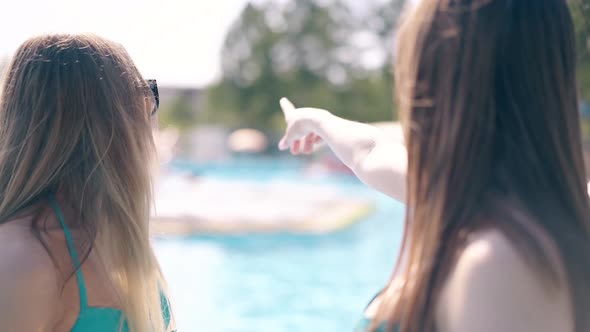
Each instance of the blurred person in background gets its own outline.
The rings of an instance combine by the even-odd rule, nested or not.
[[[400,259],[390,281],[368,306],[357,331],[449,332],[546,331],[579,332],[590,331],[590,215],[582,154],[575,69],[576,55],[573,25],[565,0],[524,1],[520,0],[425,0],[410,3],[397,33],[395,59],[396,92],[405,136],[405,146],[395,142],[372,126],[341,119],[324,110],[309,108],[295,109],[286,98],[281,101],[288,127],[279,147],[295,154],[312,152],[315,145],[323,141],[367,184],[407,204],[405,232]]]
[[[165,282],[150,242],[148,224],[152,199],[151,178],[154,150],[152,132],[155,112],[159,102],[155,82],[143,78],[122,46],[96,36],[82,35],[47,35],[29,39],[20,46],[7,69],[1,88],[0,117],[0,324],[2,331],[144,332],[149,331],[171,331],[172,327]]]

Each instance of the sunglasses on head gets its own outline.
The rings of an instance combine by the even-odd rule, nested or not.
[[[148,79],[147,82],[151,91],[152,91],[155,100],[155,104],[153,109],[151,112],[151,116],[155,115],[159,108],[159,94],[158,90],[157,81],[154,79]]]

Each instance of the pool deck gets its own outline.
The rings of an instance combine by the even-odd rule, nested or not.
[[[239,234],[262,233],[327,233],[348,227],[374,211],[374,202],[366,198],[343,194],[339,188],[329,185],[311,184],[279,181],[275,182],[261,183],[250,181],[234,181],[204,178],[193,178],[181,175],[167,175],[159,181],[156,187],[156,202],[153,214],[151,228],[153,234],[168,236],[187,236],[199,234]]]

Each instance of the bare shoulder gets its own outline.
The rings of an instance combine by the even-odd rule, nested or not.
[[[57,280],[54,266],[48,253],[38,239],[34,237],[29,228],[21,224],[16,223],[12,224],[8,224],[0,225],[0,243],[2,243],[2,249],[0,252],[0,279],[3,276],[20,276],[25,280],[38,278],[43,280],[52,281]],[[44,274],[42,278],[37,274]]]
[[[0,242],[2,246],[0,253],[0,307],[0,319],[5,327],[8,325],[16,330],[45,330],[55,322],[51,322],[58,299],[58,284],[57,272],[48,253],[39,241],[34,237],[29,228],[17,222],[0,225]]]
[[[516,332],[535,331],[573,331],[573,315],[566,282],[562,280],[556,289],[548,289],[545,283],[530,266],[520,253],[504,235],[497,231],[487,231],[476,235],[464,250],[451,271],[443,287],[436,307],[437,324],[441,332],[450,331],[456,332],[469,331],[512,331]]]

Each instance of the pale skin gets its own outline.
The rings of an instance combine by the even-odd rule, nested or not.
[[[10,331],[37,332],[69,332],[77,319],[79,310],[78,284],[75,277],[69,278],[62,292],[62,287],[73,267],[62,230],[54,214],[49,213],[47,220],[47,232],[43,237],[56,260],[57,268],[52,261],[47,251],[31,231],[31,217],[25,217],[13,220],[0,226],[0,242],[2,246],[0,253],[0,319],[2,330]],[[88,296],[91,306],[117,308],[114,291],[104,282],[106,279],[105,272],[94,253],[92,252],[82,267],[87,288]],[[73,214],[66,209],[62,209],[66,219]],[[70,229],[75,239],[81,234],[74,229]]]
[[[15,221],[0,226],[0,242],[3,248],[0,254],[0,312],[0,321],[4,330],[11,331],[54,331],[57,323],[56,317],[59,316],[59,307],[58,277],[49,257],[39,242],[33,236],[24,221]]]
[[[284,97],[281,101],[281,106],[284,112],[287,124],[286,134],[281,141],[279,147],[283,150],[290,149],[293,154],[309,154],[313,152],[316,146],[324,142],[328,145],[341,161],[353,171],[358,178],[369,186],[399,201],[405,201],[405,175],[406,171],[405,148],[403,144],[393,141],[379,129],[373,126],[343,119],[335,116],[327,111],[313,108],[302,108],[296,109],[289,100]]]
[[[557,287],[548,287],[509,241],[498,231],[492,230],[476,234],[460,255],[444,283],[435,310],[437,330],[441,332],[531,332],[574,331],[573,312],[563,266],[549,238],[540,232],[532,230],[550,254],[552,263],[561,276]],[[286,132],[279,145],[282,150],[290,149],[292,154],[310,154],[324,141],[340,159],[346,165],[367,185],[401,202],[405,200],[406,149],[400,143],[393,140],[371,125],[341,119],[324,110],[312,108],[296,109],[290,101],[284,98],[280,102],[287,124]],[[380,301],[378,297],[364,314],[370,318],[374,316]]]

